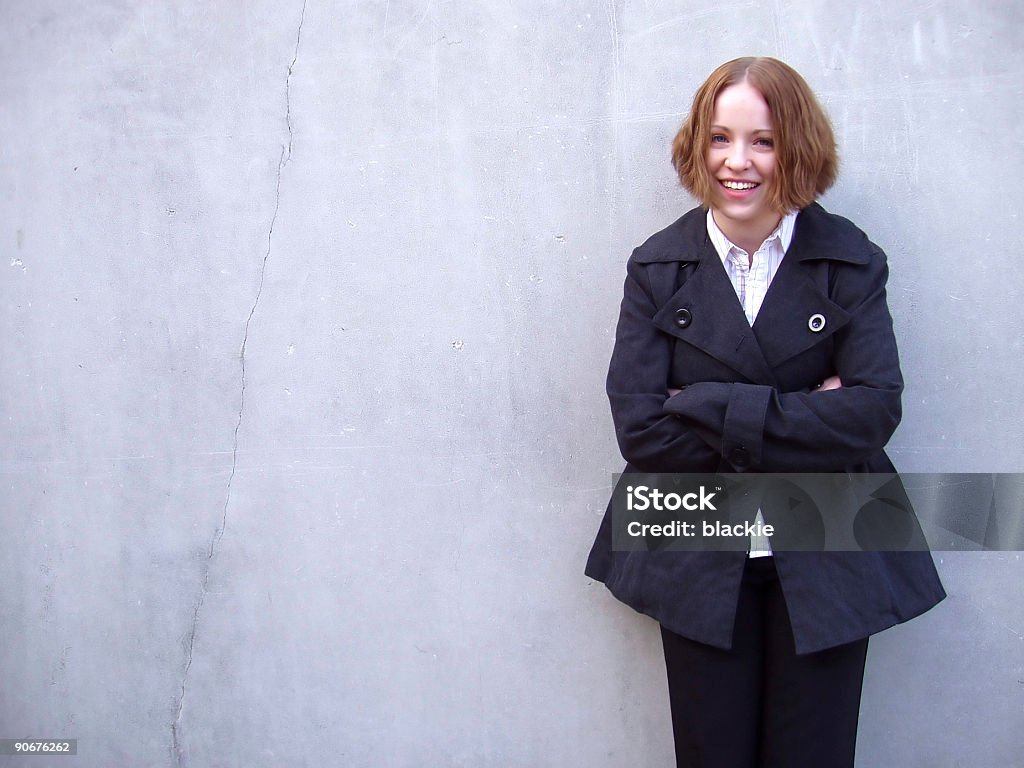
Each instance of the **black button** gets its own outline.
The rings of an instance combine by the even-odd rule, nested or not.
[[[751,458],[748,450],[742,447],[734,447],[729,454],[730,461],[735,467],[742,468],[749,466]]]
[[[692,323],[692,314],[687,308],[681,308],[676,311],[676,324],[681,328],[686,328]]]

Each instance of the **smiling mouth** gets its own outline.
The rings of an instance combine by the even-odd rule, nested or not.
[[[744,191],[756,188],[760,183],[744,181],[720,180],[720,184],[721,184],[728,189],[736,191]]]

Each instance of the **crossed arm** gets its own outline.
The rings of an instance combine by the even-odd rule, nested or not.
[[[828,377],[820,384],[811,391],[816,392],[821,392],[839,388],[843,385],[840,379],[836,374]],[[669,397],[671,397],[681,392],[681,389],[672,388],[668,388],[667,392]]]

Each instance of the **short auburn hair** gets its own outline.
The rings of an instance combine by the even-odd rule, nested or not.
[[[833,131],[827,115],[801,75],[784,62],[768,57],[746,57],[733,60],[719,66],[696,91],[691,109],[674,139],[672,146],[672,160],[682,185],[707,208],[711,205],[713,183],[706,165],[706,154],[711,145],[711,125],[717,96],[730,85],[747,82],[761,93],[771,113],[773,138],[776,158],[775,179],[768,193],[768,203],[781,213],[805,208],[832,185],[837,175],[838,159]]]

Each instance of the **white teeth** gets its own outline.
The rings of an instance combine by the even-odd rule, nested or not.
[[[757,183],[751,182],[722,181],[721,183],[727,188],[739,191],[751,189],[759,185]]]

